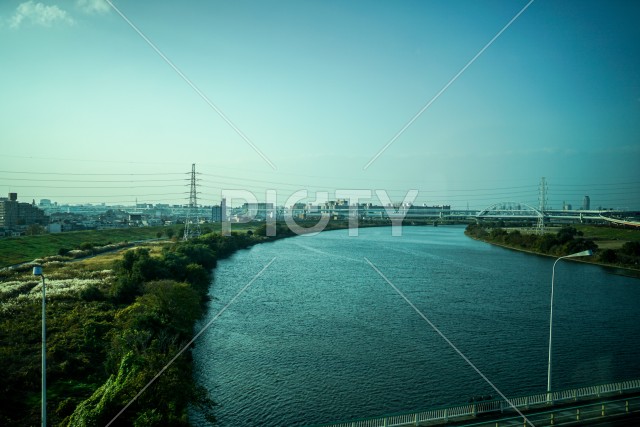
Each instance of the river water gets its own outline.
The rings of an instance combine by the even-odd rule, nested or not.
[[[213,298],[205,325],[245,286],[251,283],[199,338],[193,351],[196,381],[207,388],[218,405],[215,412],[220,427],[309,425],[466,403],[471,396],[498,394],[390,285],[394,286],[507,397],[546,391],[551,270],[554,259],[512,251],[473,240],[463,235],[464,227],[435,227],[404,227],[400,237],[392,236],[390,227],[360,229],[358,237],[350,237],[347,230],[328,231],[312,236],[299,236],[258,245],[219,262],[210,291]],[[612,274],[611,270],[588,264],[560,261],[556,268],[554,305],[553,388],[558,389],[640,378],[640,309],[640,280]],[[196,412],[190,415],[194,424],[206,425]],[[365,260],[367,259],[386,277],[390,284]],[[252,283],[252,278],[273,261]]]

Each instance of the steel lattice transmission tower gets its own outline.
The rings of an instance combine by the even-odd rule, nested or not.
[[[547,193],[548,195],[548,188],[546,178],[542,176],[539,188],[539,210],[541,215],[539,216],[537,224],[537,234],[544,234],[544,230],[545,226],[544,221],[545,213],[547,208],[548,200]]]
[[[188,240],[191,238],[201,236],[199,212],[197,202],[197,192],[196,175],[195,164],[192,164],[189,205],[188,205],[184,231],[184,240]]]

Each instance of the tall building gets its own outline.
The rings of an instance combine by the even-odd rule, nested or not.
[[[582,210],[590,210],[590,197],[587,195],[585,195],[583,199],[582,208]]]
[[[17,193],[9,193],[8,198],[0,198],[0,229],[7,231],[23,231],[30,225],[36,224],[44,226],[48,224],[48,217],[45,216],[44,211],[38,208],[35,204],[21,203],[17,201]]]
[[[228,221],[228,215],[227,211],[226,198],[222,198],[221,200],[220,207],[220,217],[222,222],[224,222]]]
[[[222,220],[222,208],[220,205],[216,205],[211,207],[211,221],[214,222],[221,222]]]

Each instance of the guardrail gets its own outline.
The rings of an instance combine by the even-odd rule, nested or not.
[[[323,426],[340,427],[387,427],[416,426],[420,423],[438,421],[445,422],[463,418],[475,417],[482,414],[515,412],[515,407],[519,410],[527,410],[544,406],[555,405],[626,393],[640,392],[640,379],[564,390],[547,393],[540,393],[509,399],[509,402],[502,400],[492,400],[480,401],[461,405],[415,412],[405,413],[351,421],[326,424]]]
[[[611,400],[592,402],[579,405],[562,406],[546,411],[538,411],[526,414],[528,423],[523,422],[522,416],[504,417],[475,421],[471,421],[471,423],[464,423],[464,427],[511,427],[527,425],[533,425],[540,427],[570,425],[574,426],[580,424],[604,419],[621,417],[640,412],[640,396],[633,396],[624,398]],[[629,420],[627,420],[627,425],[630,425]],[[633,420],[637,422],[637,417]]]

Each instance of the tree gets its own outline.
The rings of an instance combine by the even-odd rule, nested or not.
[[[184,338],[190,338],[192,331],[192,327],[194,323],[200,315],[200,298],[197,292],[187,283],[181,283],[170,280],[162,280],[164,281],[151,282],[145,285],[145,294],[137,299],[144,307],[144,311],[150,313],[154,313],[163,326],[169,327],[170,329],[179,333]]]
[[[621,248],[621,252],[626,255],[635,256],[640,256],[640,242],[625,242]]]
[[[190,263],[192,264],[187,265],[186,272],[186,281],[192,285],[195,290],[199,292],[202,297],[206,296],[211,278],[211,274],[201,265],[194,263]]]
[[[577,233],[577,230],[573,227],[564,227],[559,231],[557,232],[556,236],[560,244],[564,244],[572,240],[573,240]]]
[[[94,244],[89,242],[84,242],[80,244],[79,249],[80,249],[84,251],[92,250],[94,246]]]
[[[543,253],[550,253],[553,247],[559,244],[559,242],[556,237],[550,234],[545,234],[539,238],[537,244],[538,248],[537,249]]]
[[[214,268],[216,264],[216,255],[214,251],[210,249],[207,245],[198,243],[187,243],[180,245],[176,248],[176,252],[185,256],[191,261],[201,265],[208,269]]]
[[[161,260],[150,257],[148,249],[127,250],[123,255],[122,260],[115,262],[115,270],[117,277],[112,287],[111,294],[115,301],[121,303],[128,303],[133,301],[135,297],[141,293],[143,282],[166,277],[166,270]]]
[[[611,249],[606,249],[601,253],[599,257],[602,262],[609,263],[615,263],[618,261],[617,252]]]

